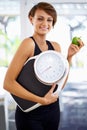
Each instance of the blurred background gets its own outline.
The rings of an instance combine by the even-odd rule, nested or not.
[[[67,50],[70,44],[73,37],[76,36],[81,37],[85,45],[80,51],[80,52],[75,55],[72,60],[72,63],[70,67],[70,72],[67,84],[60,96],[60,103],[61,115],[60,130],[87,130],[87,111],[86,113],[87,105],[87,0],[75,0],[77,1],[69,0],[47,0],[56,8],[58,15],[58,19],[56,25],[48,35],[46,39],[51,40],[58,42],[61,46],[62,50],[62,53],[66,58],[67,54]],[[4,90],[3,89],[3,82],[5,74],[10,63],[18,47],[23,39],[32,35],[33,29],[28,19],[28,13],[32,6],[37,3],[41,1],[46,2],[46,0],[0,0],[0,130],[16,130],[14,116],[16,104],[12,98],[9,93]]]

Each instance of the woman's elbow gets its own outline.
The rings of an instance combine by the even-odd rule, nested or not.
[[[3,85],[3,89],[7,90],[8,92],[8,83],[5,79]]]
[[[10,91],[11,84],[12,84],[10,79],[9,78],[5,78],[3,84],[3,89],[8,90],[6,91]]]

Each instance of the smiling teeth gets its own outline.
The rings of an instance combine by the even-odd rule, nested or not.
[[[42,28],[40,29],[46,30],[49,28]]]

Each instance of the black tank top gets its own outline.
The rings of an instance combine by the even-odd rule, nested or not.
[[[41,115],[40,114],[40,112],[42,116],[42,113],[46,111],[47,113],[47,110],[51,111],[55,111],[55,110],[59,111],[60,114],[59,101],[59,97],[58,100],[55,102],[49,105],[45,105],[44,107],[44,105],[39,107],[36,109],[30,112],[26,113],[25,114],[17,105],[17,112],[21,112],[21,115],[23,112],[28,118],[29,115],[27,114],[31,113],[35,115]],[[33,37],[29,37],[32,38],[35,44],[34,55],[34,56],[39,54],[43,51],[41,51]],[[48,46],[48,50],[54,50],[54,48],[51,43],[47,40],[46,41],[46,42]],[[36,113],[37,114],[35,114],[35,113]]]
[[[40,107],[34,110],[34,112],[35,110],[37,114],[38,110],[40,111],[38,112],[43,112],[43,110],[46,110],[49,109],[47,110],[51,109],[55,110],[55,109],[59,108],[59,97],[58,100],[56,102],[49,105],[44,106],[40,106]],[[40,54],[42,52],[36,42],[34,38],[33,37],[29,37],[32,38],[35,44],[34,55],[34,56]],[[54,48],[51,43],[50,41],[46,40],[46,42],[48,46],[48,50],[54,50]],[[55,89],[56,91],[57,86]]]
[[[32,38],[35,44],[34,55],[34,56],[40,54],[42,52],[38,46],[34,38],[33,37],[29,37]],[[48,46],[48,50],[54,50],[54,48],[51,43],[47,40],[46,41],[46,42]]]

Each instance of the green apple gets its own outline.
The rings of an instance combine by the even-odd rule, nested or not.
[[[80,46],[80,43],[77,41],[82,39],[79,37],[73,37],[72,41],[72,45],[73,44]]]

